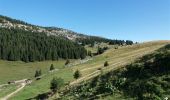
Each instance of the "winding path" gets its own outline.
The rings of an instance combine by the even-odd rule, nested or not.
[[[7,95],[1,99],[0,100],[7,100],[12,96],[21,90],[26,86],[26,83],[21,83],[20,85],[22,86],[18,88],[18,89],[11,93]]]

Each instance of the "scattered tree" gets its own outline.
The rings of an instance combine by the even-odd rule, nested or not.
[[[35,75],[35,77],[37,77],[41,76],[42,73],[41,70],[36,70]]]
[[[79,79],[77,78],[81,77],[81,74],[79,70],[76,70],[73,76],[74,76],[75,79]]]
[[[64,80],[61,78],[54,77],[51,81],[51,84],[50,89],[53,90],[51,91],[55,93],[59,91],[58,90],[64,85]]]
[[[132,45],[133,43],[134,42],[130,40],[126,40],[126,44],[128,45]]]
[[[51,71],[55,69],[53,64],[51,64],[50,68],[50,72]]]
[[[105,52],[104,51],[108,49],[108,47],[105,47],[101,48],[103,47],[98,47],[98,49],[97,54],[101,54]]]
[[[67,65],[71,62],[70,61],[68,58],[65,63],[65,65]]]
[[[104,66],[105,67],[109,66],[108,61],[105,61]]]
[[[92,58],[92,52],[90,51],[88,51],[88,56],[91,56]]]

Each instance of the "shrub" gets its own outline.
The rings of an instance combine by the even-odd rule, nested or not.
[[[50,69],[50,71],[55,69],[53,64],[51,64]]]
[[[64,84],[64,80],[61,78],[54,77],[51,81],[51,85],[50,88],[55,94]]]
[[[79,79],[77,78],[81,77],[81,74],[79,70],[76,70],[73,76],[74,76],[75,79]]]
[[[65,63],[65,65],[68,65],[70,62],[71,61],[67,59]]]
[[[106,62],[105,60],[104,67],[110,66],[109,65],[107,61]]]
[[[41,76],[42,73],[41,70],[36,70],[35,75],[35,77],[37,77]]]

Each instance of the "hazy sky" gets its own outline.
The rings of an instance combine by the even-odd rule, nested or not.
[[[38,25],[47,26],[53,26],[60,27],[73,30],[74,31],[87,34],[101,36],[113,39],[128,39],[136,41],[140,41],[159,40],[163,39],[164,40],[170,40],[170,0],[0,0],[0,14],[25,21],[29,23]]]

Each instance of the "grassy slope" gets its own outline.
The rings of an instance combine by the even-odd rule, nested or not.
[[[116,45],[108,45],[108,43],[102,43],[98,44],[95,44],[94,47],[90,47],[90,45],[86,45],[85,47],[87,51],[91,51],[93,53],[97,53],[98,47],[103,47],[101,48],[106,47],[110,48],[119,47]]]
[[[120,69],[115,71],[111,71],[110,73],[104,74],[103,75],[101,79],[93,80],[86,84],[86,82],[76,88],[71,89],[71,90],[70,94],[64,96],[63,99],[69,98],[74,99],[86,99],[90,97],[100,98],[102,100],[122,100],[129,99],[127,100],[132,100],[135,98],[129,98],[134,96],[134,97],[139,99],[144,100],[140,98],[145,98],[145,100],[159,100],[158,94],[161,98],[169,97],[168,98],[170,97],[170,88],[169,90],[170,84],[169,86],[170,78],[168,73],[169,63],[168,61],[169,57],[169,53],[170,53],[163,49],[160,50],[155,52],[150,55],[148,55],[139,60],[132,64],[128,65],[127,69],[123,68]],[[110,92],[109,89],[113,89],[113,95],[112,95],[105,97],[100,97],[105,95]],[[89,84],[93,84],[91,83],[96,84],[93,86]],[[108,85],[108,83],[110,83],[113,85]],[[149,61],[151,63],[145,63]],[[110,87],[113,86],[112,88],[107,88]],[[141,97],[141,93],[142,95],[144,97]],[[138,66],[135,65],[138,64]],[[126,80],[123,79],[125,78]],[[117,90],[114,89],[116,88]]]
[[[156,88],[155,88],[149,91],[147,92],[150,92],[151,96],[148,96],[149,93],[145,93],[145,99],[149,99],[149,100],[154,97],[155,100],[159,100],[160,98],[151,93],[154,92],[152,93],[155,93],[157,89],[157,92],[161,94],[161,99],[162,99],[166,97],[170,98],[170,86],[169,84],[170,80],[168,80],[170,76],[169,72],[168,74],[168,69],[167,69],[163,71],[162,69],[164,68],[168,68],[169,66],[167,60],[165,59],[163,58],[167,58],[168,59],[169,56],[167,55],[170,53],[170,49],[166,48],[166,50],[162,49],[150,55],[143,57],[143,60],[139,60],[138,62],[134,63],[134,65],[130,65],[130,67],[134,67],[133,70],[136,68],[137,69],[141,67],[142,67],[144,73],[144,71],[146,71],[144,75],[143,73],[143,77],[146,76],[144,77],[146,78],[141,78],[142,74],[142,69],[141,71],[141,75],[140,73],[136,79],[136,77],[132,75],[133,76],[125,76],[129,78],[129,79],[132,78],[133,80],[134,81],[130,82],[128,86],[130,87],[130,85],[134,86],[135,88],[134,83],[136,84],[140,84],[140,81],[143,82],[142,85],[147,84],[152,85],[149,87],[153,86],[156,86]],[[116,95],[118,94],[114,94],[102,98],[101,100],[115,100],[113,99],[117,98],[117,100],[125,100],[124,96]],[[129,90],[125,89],[125,94],[128,94],[130,92]],[[136,64],[140,64],[138,63],[140,62],[141,64],[141,66],[135,67],[135,63]],[[126,71],[126,73],[132,74],[132,71],[128,70],[130,71]],[[142,63],[146,63],[147,62],[151,62],[146,65],[145,64],[143,65]],[[151,70],[151,73],[146,75],[146,72],[150,72]],[[152,66],[153,68],[151,69],[147,66]],[[154,59],[159,59],[158,61],[154,61]],[[156,68],[159,68],[159,70],[156,70]],[[120,71],[122,74],[123,72],[122,70],[122,72]],[[153,92],[154,89],[156,90]],[[135,91],[137,89],[136,87]],[[140,75],[140,79],[139,77]],[[128,90],[129,92],[127,92]],[[165,60],[162,60],[163,59]],[[149,77],[146,77],[147,76]]]
[[[167,41],[159,41],[157,42],[152,42],[130,46],[122,47],[116,50],[115,49],[111,49],[104,53],[104,54],[94,57],[93,60],[90,61],[86,63],[74,66],[74,67],[69,68],[65,68],[58,71],[54,73],[48,74],[38,81],[34,81],[32,84],[27,86],[21,91],[12,98],[12,100],[25,99],[27,99],[35,96],[38,94],[49,91],[49,87],[50,81],[54,76],[61,77],[66,81],[70,81],[71,79],[73,82],[73,72],[77,69],[81,70],[82,74],[83,74],[82,79],[79,80],[81,81],[75,81],[78,82],[85,80],[90,76],[86,76],[93,72],[97,71],[98,75],[99,73],[97,69],[104,66],[103,65],[104,61],[108,61],[110,65],[110,67],[103,69],[106,71],[107,71],[125,64],[129,62],[133,61],[137,58],[145,54],[150,53],[159,48],[167,44]],[[3,62],[5,66],[1,65],[0,68],[4,70],[6,70],[10,72],[12,69],[13,75],[11,72],[11,76],[6,75],[6,72],[3,73],[1,74],[5,76],[3,77],[1,77],[4,83],[6,80],[6,78],[13,77],[13,79],[21,79],[30,76],[28,77],[33,77],[34,73],[37,68],[37,67],[41,67],[41,69],[45,72],[47,72],[51,63],[52,63],[60,68],[64,65],[64,61],[58,62],[59,61],[53,62],[49,61],[45,62],[39,62],[23,64],[22,62],[14,62],[18,64],[13,64],[15,63],[11,62],[11,66],[8,62],[1,61],[2,64]],[[14,76],[16,72],[21,72],[19,73],[21,74],[19,75]],[[24,73],[20,73],[23,71],[20,70],[26,70]],[[31,69],[30,71],[27,69]],[[30,67],[31,65],[32,67],[32,68]],[[116,63],[119,62],[121,63]],[[23,76],[26,75],[25,77]]]
[[[17,85],[8,85],[6,86],[0,87],[0,98],[5,97],[3,96],[7,96],[5,95],[11,93],[11,92],[16,90],[17,89]]]
[[[94,60],[88,62],[84,64],[78,65],[74,67],[73,66],[73,70],[75,70],[79,69],[82,73],[83,75],[87,75],[95,71],[99,68],[102,68],[105,61],[108,61],[111,67],[107,68],[109,70],[118,66],[120,66],[133,61],[137,58],[140,57],[145,54],[150,53],[159,48],[163,46],[168,43],[165,41],[161,41],[163,42],[158,41],[160,42],[148,42],[150,43],[139,44],[131,46],[122,47],[118,49],[114,50],[116,49],[111,49],[104,53],[104,54],[94,57]]]
[[[58,61],[49,61],[39,62],[27,63],[19,61],[14,62],[12,61],[2,61],[1,59],[0,64],[0,84],[4,83],[8,83],[6,82],[13,80],[18,80],[26,78],[33,78],[35,73],[35,70],[40,69],[42,70],[42,73],[47,73],[49,70],[51,64],[54,64],[55,68],[61,69],[64,65],[65,61],[64,60]]]
[[[68,70],[67,68],[65,69],[60,69],[62,70],[55,72],[57,73],[50,73],[42,78],[41,80],[35,81],[29,85],[28,85],[21,91],[10,100],[22,100],[35,97],[39,94],[44,93],[49,91],[50,85],[50,81],[51,81],[53,77],[60,77],[64,79],[65,81],[66,82],[72,80],[73,80],[72,74],[73,74],[71,70]]]

